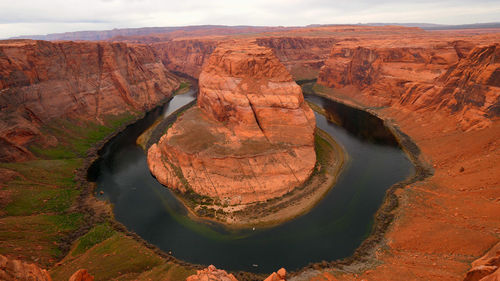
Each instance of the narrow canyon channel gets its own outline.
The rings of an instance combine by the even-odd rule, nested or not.
[[[317,126],[328,133],[345,148],[349,158],[336,184],[311,211],[287,223],[269,229],[228,230],[219,225],[196,222],[187,217],[187,212],[171,191],[156,181],[148,169],[145,152],[136,143],[136,138],[158,118],[164,118],[179,108],[195,99],[195,90],[176,96],[165,106],[148,113],[143,119],[128,127],[104,146],[100,153],[100,157],[89,171],[89,179],[97,182],[97,196],[113,204],[115,218],[129,229],[166,252],[171,252],[177,258],[188,262],[207,265],[211,264],[227,270],[257,272],[272,272],[283,266],[288,270],[296,270],[311,263],[325,260],[329,261],[350,256],[370,232],[374,215],[384,199],[385,191],[392,185],[414,174],[414,167],[383,122],[369,114],[317,96],[305,95],[305,99],[324,109],[328,118],[316,113]]]

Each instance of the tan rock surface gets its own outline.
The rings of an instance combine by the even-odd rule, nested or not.
[[[241,204],[265,200],[283,195],[303,183],[310,176],[315,164],[314,139],[315,121],[313,112],[304,101],[300,87],[292,79],[290,75],[269,49],[252,44],[235,42],[219,46],[205,65],[199,80],[199,89],[198,106],[185,112],[160,140],[157,145],[153,145],[148,151],[148,163],[152,172],[160,182],[169,187],[185,192],[191,189],[199,194],[219,199],[222,203]]]

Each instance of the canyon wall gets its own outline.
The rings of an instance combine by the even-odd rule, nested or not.
[[[313,79],[317,78],[320,69],[329,56],[331,48],[337,40],[333,37],[265,37],[261,38],[257,38],[256,42],[258,45],[267,47],[273,50],[275,54],[296,80],[307,79]]]
[[[499,44],[475,47],[471,42],[458,41],[444,42],[438,45],[430,44],[426,46],[412,47],[403,46],[379,47],[373,45],[363,46],[344,44],[337,45],[333,48],[329,58],[321,69],[318,79],[318,83],[331,88],[342,89],[354,98],[366,99],[376,106],[387,106],[400,107],[411,110],[438,110],[445,109],[457,115],[464,130],[488,126],[490,119],[498,117],[498,109],[500,102],[499,59]]]
[[[185,192],[193,191],[198,194],[218,199],[221,203],[234,205],[262,201],[283,195],[305,182],[313,170],[316,160],[314,148],[315,119],[312,111],[304,101],[301,89],[294,81],[286,69],[273,54],[272,50],[247,42],[233,42],[218,46],[205,64],[199,79],[199,90],[198,105],[184,113],[158,142],[148,150],[148,163],[152,172],[160,182],[169,187]]]
[[[49,133],[40,131],[42,127],[53,120],[63,118],[70,120],[90,120],[102,124],[107,116],[111,116],[150,109],[170,96],[171,92],[180,85],[178,79],[166,69],[150,47],[142,45],[128,45],[124,43],[68,42],[24,41],[11,40],[0,42],[0,161],[16,161],[29,159],[33,157],[27,146],[35,142],[41,146],[57,146],[57,139]]]
[[[178,40],[156,43],[151,45],[157,55],[168,69],[172,71],[182,72],[196,78],[198,77],[205,61],[215,49],[219,41],[215,40],[209,40],[193,39],[191,40]]]
[[[499,199],[500,175],[497,171],[500,164],[500,121],[498,113],[500,89],[498,80],[499,32],[474,40],[455,40],[448,37],[411,40],[402,37],[399,41],[368,40],[358,44],[343,42],[334,46],[330,57],[321,70],[315,90],[325,96],[348,104],[368,109],[402,132],[418,145],[418,149],[409,148],[432,175],[426,178],[404,186],[394,192],[400,205],[393,211],[395,218],[384,236],[384,242],[378,247],[365,259],[380,264],[363,272],[354,274],[348,272],[356,264],[342,268],[335,276],[340,280],[400,280],[403,275],[415,280],[479,280],[494,280],[498,275],[498,245],[478,261],[474,262],[498,242],[500,219],[497,215],[500,211]],[[326,270],[319,276],[297,276],[295,280],[331,279],[332,274]]]
[[[296,80],[303,79],[313,79],[317,77],[320,68],[328,57],[331,49],[336,40],[334,38],[296,37],[264,37],[254,39],[258,45],[270,48]],[[208,38],[204,39],[182,39],[150,44],[157,54],[169,70],[185,73],[193,77],[198,78],[204,63],[215,49],[218,44],[228,40],[227,38]]]

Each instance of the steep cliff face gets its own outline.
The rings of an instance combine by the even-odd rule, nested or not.
[[[151,45],[154,49],[157,55],[169,70],[181,72],[197,78],[201,71],[203,64],[217,46],[218,42],[217,40],[202,40],[195,39],[191,40],[176,40],[165,42],[156,43]]]
[[[148,163],[152,172],[160,182],[169,187],[185,192],[192,190],[196,193],[214,198],[228,204],[242,204],[261,201],[280,196],[300,185],[310,176],[315,164],[314,139],[315,123],[314,114],[304,101],[300,87],[293,80],[291,76],[273,54],[272,50],[254,44],[232,42],[218,47],[205,65],[199,79],[199,90],[198,105],[184,113],[158,142],[148,150]]]
[[[320,68],[328,57],[332,46],[336,40],[332,38],[285,37],[266,37],[254,39],[257,44],[272,49],[277,57],[285,66],[295,79],[309,79],[316,78]],[[181,72],[197,78],[201,72],[202,66],[219,43],[228,39],[218,38],[212,39],[182,39],[156,43],[151,45],[157,54],[169,70]]]
[[[256,41],[258,45],[267,47],[273,50],[275,54],[296,80],[305,79],[312,79],[317,78],[319,71],[321,67],[329,56],[331,48],[337,40],[332,37],[328,38],[298,37],[266,37],[264,38],[257,38]]]
[[[122,43],[92,43],[29,41],[5,41],[0,43],[0,161],[12,161],[28,159],[32,156],[27,146],[35,141],[40,145],[56,145],[58,140],[46,132],[41,134],[40,128],[54,119],[65,118],[80,120],[93,120],[98,123],[106,116],[119,114],[135,110],[145,110],[151,108],[170,95],[172,90],[179,86],[177,78],[166,70],[162,63],[155,57],[151,48],[143,45],[129,45]]]
[[[339,44],[332,49],[330,56],[322,69],[318,78],[318,82],[329,87],[339,88],[351,85],[363,90],[371,90],[370,88],[382,87],[386,84],[397,87],[401,90],[405,83],[413,81],[417,82],[430,83],[446,71],[449,66],[458,62],[461,53],[457,52],[456,45],[444,43],[439,46],[425,47],[390,47],[362,46],[346,44]],[[388,95],[387,93],[378,93],[379,96]]]
[[[498,85],[498,44],[486,47],[478,47],[471,51],[473,44],[465,42],[451,42],[425,47],[414,48],[408,47],[387,47],[337,46],[333,48],[330,57],[320,71],[318,83],[328,87],[340,89],[350,87],[353,94],[363,99],[369,99],[371,103],[381,106],[401,107],[412,110],[425,110],[446,109],[454,114],[459,113],[461,124],[465,130],[475,127],[482,127],[487,125],[489,117],[497,117],[499,92]]]
[[[500,116],[500,44],[474,48],[469,55],[450,68],[447,72],[438,79],[440,84],[437,90],[438,94],[434,100],[434,104],[440,104],[449,108],[452,113],[460,117],[460,122],[463,128],[481,128],[489,125],[492,119],[498,119]]]

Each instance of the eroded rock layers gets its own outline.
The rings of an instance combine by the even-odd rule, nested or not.
[[[333,38],[326,38],[280,37],[266,37],[262,38],[256,38],[255,41],[258,45],[270,48],[296,80],[316,78],[323,63],[328,57],[331,49],[336,40]],[[164,42],[153,43],[151,46],[169,70],[181,72],[197,78],[200,74],[204,63],[215,49],[218,44],[229,39],[217,38],[205,38],[201,39],[181,39]]]
[[[442,43],[438,45],[419,47],[389,47],[340,45],[333,48],[330,57],[320,71],[318,83],[330,87],[339,89],[351,86],[351,94],[381,106],[389,106],[412,110],[447,110],[459,119],[462,129],[467,130],[489,126],[491,118],[500,117],[500,48],[498,44],[474,47],[471,43],[459,41]]]
[[[148,150],[148,163],[152,172],[162,184],[182,192],[193,191],[198,194],[218,199],[225,204],[242,204],[261,201],[280,196],[291,191],[303,183],[310,176],[316,161],[314,146],[315,119],[312,111],[304,101],[301,89],[294,81],[286,69],[278,60],[270,49],[246,42],[231,42],[218,46],[205,64],[199,79],[199,94],[197,106],[185,112],[158,142]]]
[[[100,123],[106,116],[119,114],[135,110],[145,110],[150,109],[169,96],[179,84],[177,78],[168,72],[160,60],[156,58],[151,48],[143,45],[128,45],[123,43],[87,42],[72,42],[18,41],[2,41],[0,48],[0,161],[15,161],[24,160],[34,157],[27,148],[32,142],[44,146],[52,146],[57,144],[57,139],[47,132],[42,133],[39,128],[55,119],[62,118],[91,120]]]

